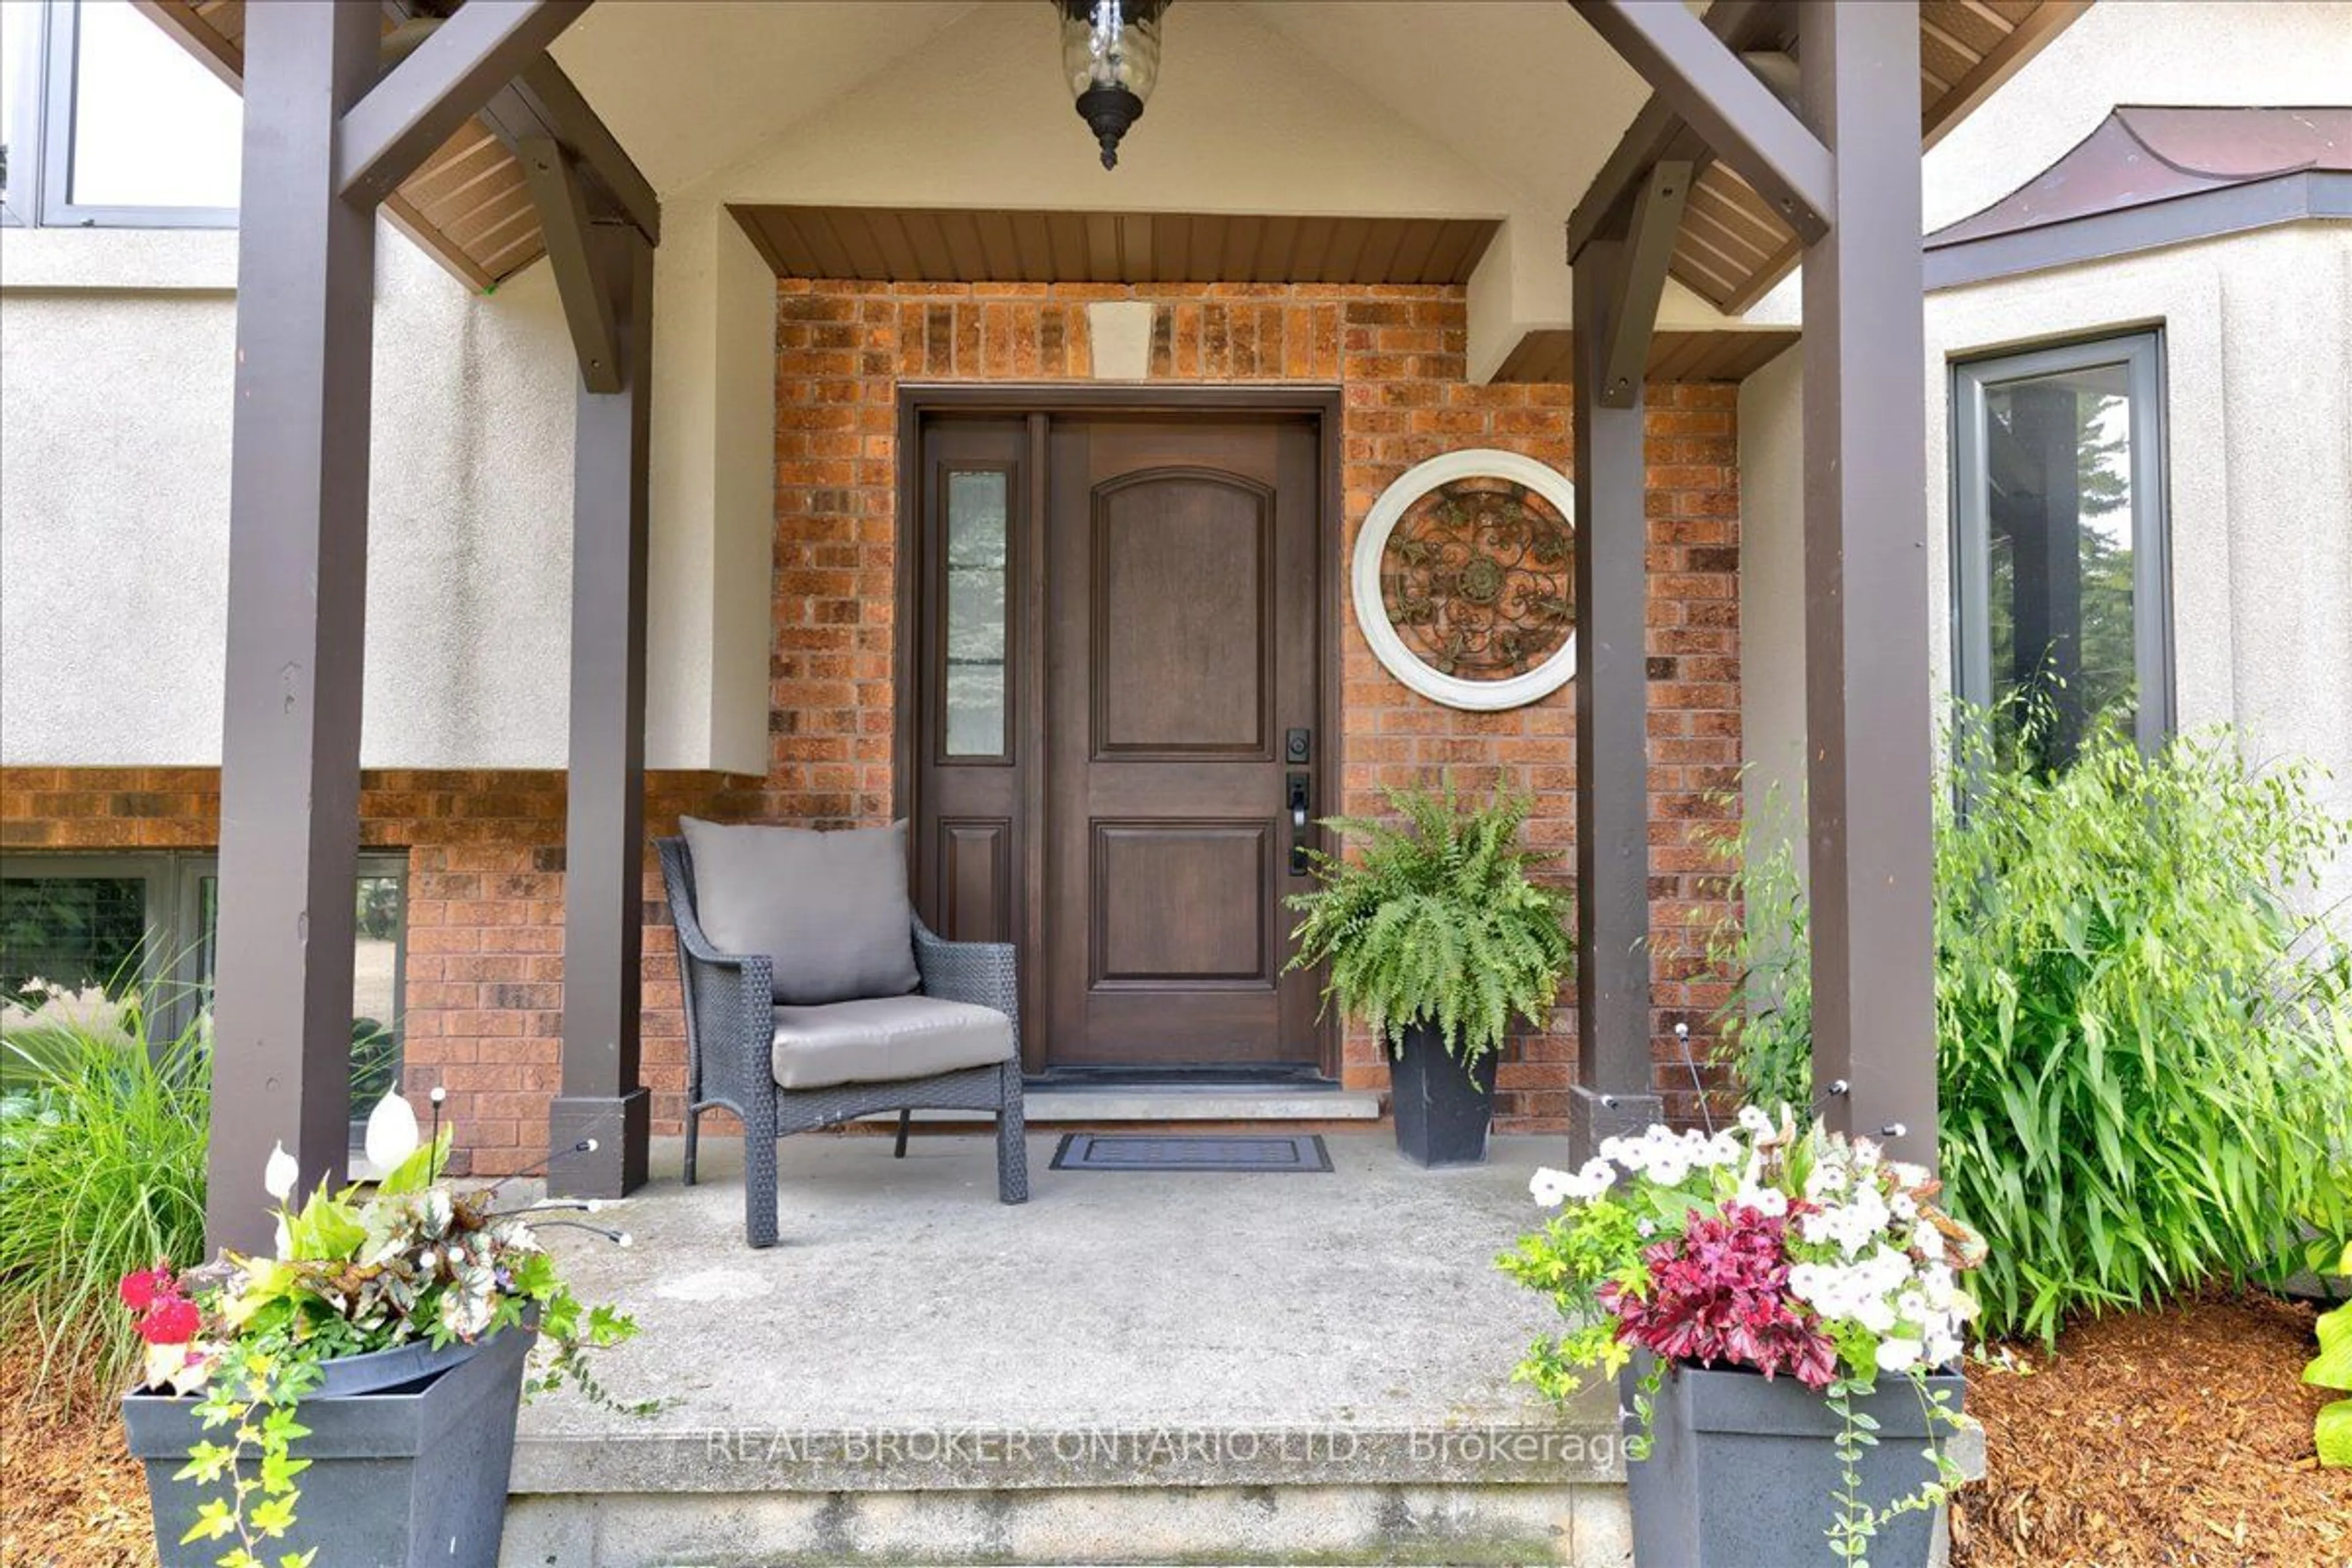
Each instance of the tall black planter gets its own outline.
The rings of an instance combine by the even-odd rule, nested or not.
[[[301,1400],[298,1419],[311,1434],[292,1445],[292,1457],[313,1461],[299,1476],[296,1526],[263,1553],[267,1561],[315,1547],[321,1568],[496,1568],[525,1361],[536,1333],[515,1327],[475,1346],[454,1345],[436,1352],[420,1344],[330,1363],[326,1389]],[[224,1548],[219,1541],[179,1544],[203,1502],[221,1491],[173,1479],[194,1444],[223,1437],[204,1428],[194,1399],[132,1393],[121,1401],[130,1451],[145,1464],[161,1568],[211,1568]]]
[[[1838,1563],[1825,1532],[1832,1521],[1842,1468],[1833,1446],[1842,1426],[1823,1397],[1788,1375],[1768,1380],[1751,1371],[1679,1365],[1670,1368],[1655,1398],[1651,1457],[1626,1464],[1636,1568],[1830,1568]],[[1936,1468],[1922,1453],[1931,1433],[1919,1395],[1907,1378],[1889,1375],[1856,1408],[1878,1421],[1877,1441],[1858,1461],[1862,1497],[1874,1509],[1886,1509],[1936,1479]],[[1934,1560],[1943,1510],[1909,1511],[1882,1524],[1871,1544],[1869,1561],[1879,1568],[1924,1568]],[[1620,1377],[1623,1408],[1633,1410],[1636,1383],[1653,1363],[1648,1352],[1641,1351]],[[1948,1374],[1927,1379],[1929,1394],[1943,1393],[1955,1411],[1961,1405],[1962,1378]],[[1939,1425],[1933,1435],[1941,1443],[1951,1434]]]
[[[1487,1051],[1474,1069],[1465,1069],[1446,1047],[1443,1035],[1431,1026],[1414,1026],[1406,1031],[1402,1050],[1391,1061],[1392,1107],[1398,1147],[1408,1158],[1425,1167],[1469,1165],[1486,1162],[1498,1054]]]

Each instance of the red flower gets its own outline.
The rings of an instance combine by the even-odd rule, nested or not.
[[[1789,1293],[1784,1219],[1736,1205],[1718,1217],[1693,1217],[1681,1237],[1659,1241],[1643,1251],[1651,1275],[1649,1293],[1638,1298],[1610,1285],[1600,1292],[1603,1305],[1619,1318],[1619,1336],[1669,1359],[1709,1363],[1726,1362],[1752,1368],[1769,1378],[1786,1370],[1814,1389],[1826,1386],[1835,1376],[1835,1346],[1820,1330],[1812,1315]]]
[[[136,1332],[149,1343],[164,1345],[187,1343],[194,1339],[201,1327],[201,1317],[195,1303],[177,1296],[165,1296],[156,1300],[136,1326]]]
[[[154,1269],[131,1272],[122,1278],[118,1288],[121,1301],[134,1311],[144,1312],[162,1296],[173,1294],[173,1275],[170,1268],[160,1266]]]

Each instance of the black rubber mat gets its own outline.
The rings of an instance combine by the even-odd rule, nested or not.
[[[1321,1136],[1304,1134],[1149,1133],[1076,1133],[1064,1135],[1050,1163],[1054,1170],[1256,1173],[1329,1173],[1333,1167]]]

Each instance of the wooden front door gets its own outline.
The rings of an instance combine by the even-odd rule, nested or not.
[[[1298,811],[1320,816],[1319,432],[1311,416],[1067,412],[1023,417],[935,416],[923,423],[914,742],[921,763],[915,813],[918,905],[949,934],[1015,941],[1021,949],[1031,1069],[1316,1069],[1321,1061],[1313,975],[1282,973],[1290,951],[1285,896],[1307,885],[1295,868]]]

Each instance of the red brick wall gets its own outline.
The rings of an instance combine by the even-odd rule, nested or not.
[[[897,389],[899,379],[1059,381],[1090,374],[1087,302],[1141,299],[1157,304],[1150,373],[1162,381],[1296,381],[1341,385],[1347,543],[1382,489],[1413,463],[1460,447],[1497,447],[1572,468],[1570,388],[1465,384],[1466,309],[1459,288],[1252,286],[897,285],[784,280],[779,291],[777,523],[771,767],[762,810],[774,820],[816,824],[879,823],[890,815]],[[1702,840],[1735,811],[1739,736],[1736,389],[1725,384],[1651,388],[1649,499],[1654,1001],[1662,1053],[1678,1019],[1699,1030],[1726,991],[1706,973],[1706,934],[1727,907]],[[1574,837],[1573,689],[1517,711],[1471,715],[1413,695],[1380,668],[1350,620],[1339,632],[1346,676],[1340,738],[1346,811],[1377,811],[1380,787],[1453,768],[1466,784],[1507,784],[1534,796],[1536,842],[1566,852]],[[1549,1031],[1518,1041],[1501,1069],[1500,1116],[1511,1127],[1562,1127],[1573,1069],[1573,1014],[1565,1009]],[[1358,1030],[1347,1041],[1345,1076],[1351,1085],[1378,1085],[1386,1075],[1376,1044]]]
[[[779,296],[776,555],[770,770],[765,781],[657,774],[648,794],[648,829],[669,831],[678,812],[819,824],[880,822],[890,814],[897,384],[905,378],[1052,381],[1088,375],[1087,300],[1141,297],[1158,303],[1151,374],[1174,381],[1293,380],[1340,385],[1348,542],[1381,489],[1412,463],[1459,447],[1497,446],[1570,468],[1570,389],[1465,384],[1465,310],[1459,289],[882,285],[785,282]],[[475,1169],[492,1173],[534,1164],[542,1157],[546,1103],[555,1090],[561,1024],[563,779],[552,772],[402,772],[368,773],[362,801],[368,846],[407,850],[410,863],[406,1087],[418,1095],[439,1083]],[[1654,1005],[1661,1053],[1677,1019],[1701,1028],[1727,991],[1707,971],[1704,935],[1727,909],[1705,840],[1735,809],[1740,754],[1735,388],[1691,384],[1651,388],[1649,521]],[[1536,840],[1565,852],[1575,833],[1572,689],[1512,713],[1465,714],[1418,699],[1381,669],[1350,621],[1338,634],[1346,673],[1340,741],[1346,811],[1376,811],[1379,786],[1453,767],[1467,784],[1510,783],[1536,799]],[[0,768],[0,847],[203,849],[217,843],[217,770]],[[649,871],[644,1065],[658,1131],[677,1128],[685,1071],[672,948]],[[1562,1126],[1573,1068],[1573,1012],[1565,1008],[1549,1031],[1517,1041],[1502,1069],[1501,1117],[1518,1129]],[[1385,1073],[1374,1044],[1358,1031],[1346,1046],[1349,1083],[1379,1084]]]
[[[544,1154],[547,1105],[559,1082],[562,969],[563,775],[550,772],[371,772],[362,777],[362,845],[408,852],[404,1086],[417,1101],[436,1085],[449,1090],[446,1106],[473,1170],[498,1173],[535,1166]],[[91,769],[0,768],[0,845],[12,849],[211,849],[218,845],[219,772],[212,768]],[[658,911],[658,876],[649,871],[645,960],[645,1071],[658,1130],[677,1131],[684,1086],[683,1029],[670,934]],[[648,777],[648,833],[674,832],[678,813],[747,816],[756,799],[719,774],[661,773]]]

